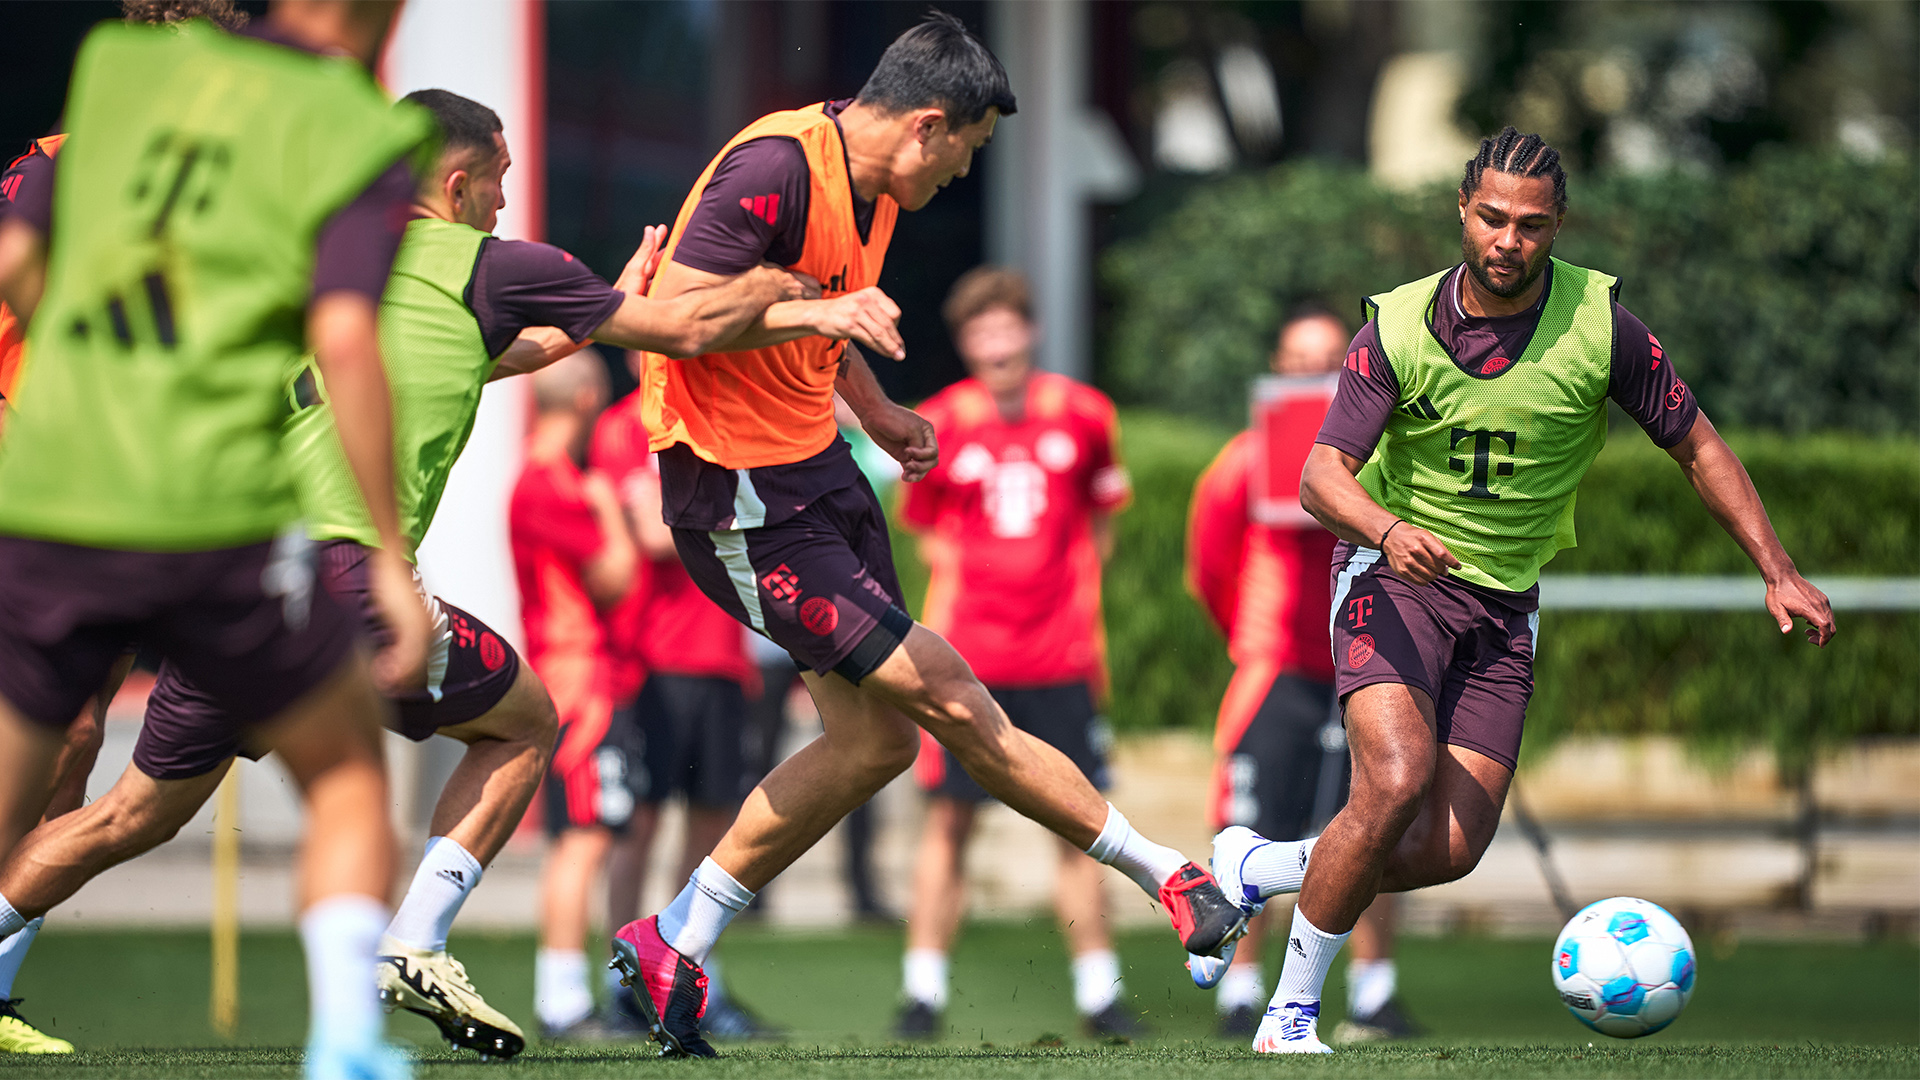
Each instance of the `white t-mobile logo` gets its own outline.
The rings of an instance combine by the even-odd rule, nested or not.
[[[983,503],[995,536],[1005,538],[1025,538],[1036,534],[1039,520],[1048,507],[1048,474],[1033,461],[1020,458],[998,463],[984,478]]]

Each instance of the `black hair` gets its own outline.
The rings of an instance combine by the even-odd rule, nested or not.
[[[888,47],[856,99],[891,114],[933,106],[947,110],[952,126],[963,127],[979,122],[992,107],[1003,117],[1016,113],[1016,101],[1005,70],[993,53],[954,16],[933,8],[922,22],[903,33]]]
[[[243,10],[236,9],[232,0],[122,0],[122,13],[125,21],[132,24],[170,25],[197,18],[205,18],[226,31],[239,31],[249,22],[249,14]]]
[[[1548,144],[1537,134],[1522,134],[1509,124],[1496,136],[1481,140],[1477,155],[1467,163],[1459,191],[1464,198],[1471,198],[1480,185],[1483,173],[1489,170],[1521,178],[1547,177],[1552,180],[1556,210],[1562,212],[1567,208],[1566,177],[1559,152]]]
[[[478,102],[442,89],[421,89],[408,94],[401,100],[428,109],[434,116],[442,134],[441,153],[461,150],[473,150],[490,155],[494,148],[493,136],[503,131],[503,125],[494,110]]]

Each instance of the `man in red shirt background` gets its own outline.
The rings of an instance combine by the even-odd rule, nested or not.
[[[542,877],[535,1010],[546,1037],[562,1036],[590,1020],[593,1006],[585,949],[589,891],[618,832],[625,832],[633,812],[628,755],[610,736],[616,688],[600,614],[613,608],[634,588],[638,559],[618,496],[605,475],[581,468],[595,420],[607,401],[607,375],[597,353],[588,350],[569,356],[530,376],[537,413],[528,439],[526,464],[510,499],[509,524],[527,643],[527,658],[553,698],[560,728],[545,784],[545,822],[553,841]]]
[[[1329,573],[1336,537],[1314,523],[1278,528],[1251,519],[1252,481],[1262,442],[1251,429],[1232,439],[1197,482],[1189,521],[1188,572],[1189,586],[1228,641],[1235,672],[1219,709],[1214,745],[1218,757],[1210,801],[1211,827],[1248,826],[1263,836],[1301,839],[1317,831],[1346,802],[1349,770],[1343,729],[1334,714],[1332,657],[1327,613],[1331,603]],[[1399,1009],[1393,958],[1394,899],[1385,893],[1364,913],[1351,938],[1348,1017],[1334,1036],[1346,1042],[1411,1036],[1418,1031]],[[1270,366],[1276,375],[1296,377],[1328,376],[1340,370],[1349,337],[1348,328],[1324,306],[1298,308],[1283,324]],[[1259,1024],[1266,997],[1260,961],[1268,915],[1252,921],[1217,992],[1222,1035],[1251,1037]],[[1302,434],[1309,442],[1318,431],[1321,418],[1318,414]]]
[[[1099,391],[1058,374],[1036,371],[1030,355],[1035,336],[1026,281],[1013,271],[981,266],[954,285],[943,312],[970,377],[943,390],[919,409],[937,433],[943,458],[923,481],[906,487],[901,517],[918,534],[931,574],[923,621],[960,652],[1016,725],[1058,748],[1102,791],[1108,786],[1108,728],[1096,705],[1106,690],[1100,571],[1113,546],[1111,516],[1128,502],[1131,486],[1117,455],[1117,423],[1111,402]],[[907,1002],[897,1029],[907,1037],[936,1035],[947,996],[947,954],[964,908],[963,860],[979,805],[990,798],[932,736],[924,733],[915,775],[930,799],[915,875],[903,976]],[[1120,967],[1105,925],[1102,867],[1080,849],[1060,840],[1054,904],[1072,953],[1076,1005],[1092,1035],[1132,1035],[1140,1029],[1135,1017],[1120,1004]]]
[[[662,512],[660,475],[641,416],[642,396],[638,389],[600,414],[589,451],[589,467],[607,477],[623,504],[643,565],[639,584],[604,620],[613,675],[617,729],[627,733],[635,810],[625,836],[615,843],[607,868],[609,925],[623,925],[638,918],[649,855],[664,802],[679,795],[687,799],[686,833],[677,880],[689,877],[722,837],[764,769],[748,751],[748,701],[760,694],[760,671],[747,652],[746,629],[700,591],[683,566]],[[709,980],[707,1012],[701,1017],[701,1030],[724,1039],[771,1035],[766,1025],[725,993],[717,958],[704,965]],[[627,1014],[624,1030],[644,1032],[631,997],[619,988],[619,972],[608,970],[608,999]],[[643,371],[643,354],[631,353],[628,360],[638,379]]]

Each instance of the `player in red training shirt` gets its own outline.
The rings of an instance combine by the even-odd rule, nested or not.
[[[644,564],[643,583],[606,616],[608,650],[615,674],[615,737],[628,753],[628,780],[636,802],[632,823],[608,861],[608,919],[617,926],[638,918],[649,854],[663,803],[679,795],[687,800],[686,833],[680,856],[681,877],[690,876],[732,823],[744,798],[761,777],[747,751],[748,699],[759,694],[760,672],[747,653],[746,629],[704,595],[685,570],[662,516],[660,475],[641,416],[642,398],[638,390],[608,408],[597,421],[589,453],[590,467],[608,477],[623,504]],[[708,1007],[700,1022],[701,1031],[723,1038],[765,1037],[775,1032],[725,992],[717,962],[708,962]],[[644,1032],[643,1019],[610,968],[608,992],[619,1030]],[[643,354],[631,353],[628,360],[638,378],[643,370]]]
[[[1116,454],[1117,425],[1112,404],[1101,392],[1061,375],[1034,370],[1031,353],[1034,338],[1027,282],[1013,271],[981,266],[960,278],[942,311],[970,377],[938,393],[921,407],[945,453],[923,482],[907,486],[901,516],[920,536],[931,575],[923,621],[961,653],[1015,725],[1061,750],[1101,791],[1109,787],[1106,751],[1111,736],[1096,704],[1106,686],[1100,600],[1102,563],[1112,548],[1111,515],[1129,501],[1130,485]],[[915,775],[931,798],[916,869],[904,967],[905,1006],[897,1025],[903,1037],[935,1036],[947,998],[947,954],[964,906],[963,858],[978,807],[990,797],[932,736],[924,733]],[[1120,964],[1106,928],[1102,868],[1079,848],[1062,839],[1054,905],[1073,954],[1074,1000],[1090,1035],[1137,1035],[1140,1024],[1121,1004]]]
[[[559,733],[546,781],[545,821],[553,842],[542,878],[540,947],[537,959],[535,1010],[546,1038],[566,1037],[591,1020],[592,1002],[585,950],[589,891],[617,833],[625,831],[633,811],[623,753],[605,745],[614,709],[613,675],[600,616],[633,590],[638,562],[617,495],[604,475],[580,469],[595,418],[607,401],[606,375],[597,354],[587,351],[563,359],[531,376],[537,412],[527,446],[527,462],[510,499],[509,523],[530,663],[547,687],[558,715]]]
[[[1254,431],[1241,432],[1224,448],[1197,483],[1190,516],[1187,554],[1189,585],[1228,641],[1236,671],[1221,704],[1214,738],[1218,758],[1209,809],[1214,829],[1248,826],[1263,836],[1302,839],[1319,829],[1346,801],[1349,773],[1344,730],[1334,717],[1331,646],[1326,615],[1332,597],[1327,572],[1337,538],[1311,521],[1296,527],[1268,526],[1251,519],[1251,481],[1262,444]],[[1418,1033],[1395,999],[1396,971],[1392,954],[1395,901],[1383,893],[1357,924],[1348,974],[1348,1018],[1335,1033],[1336,1042],[1409,1037]],[[1326,376],[1340,370],[1349,329],[1324,306],[1298,308],[1284,323],[1270,364],[1275,374],[1290,377]],[[1250,1038],[1259,1024],[1265,996],[1260,960],[1268,916],[1255,917],[1218,989],[1221,1034]],[[1321,425],[1317,414],[1303,437],[1310,441]]]

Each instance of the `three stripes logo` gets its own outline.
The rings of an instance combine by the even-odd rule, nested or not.
[[[1401,411],[1417,419],[1435,421],[1440,419],[1440,414],[1428,395],[1422,395],[1418,400],[1408,402],[1400,407]]]
[[[740,205],[752,215],[761,219],[769,225],[777,224],[779,206],[781,198],[779,192],[769,194],[749,197],[744,196],[739,199]]]
[[[465,878],[462,870],[448,868],[439,870],[436,875],[460,888],[465,888]]]

